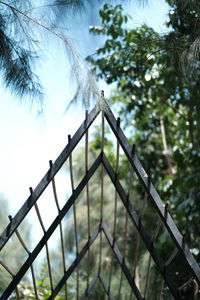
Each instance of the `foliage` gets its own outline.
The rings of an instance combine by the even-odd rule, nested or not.
[[[90,26],[90,33],[105,36],[105,43],[98,48],[95,54],[86,59],[92,64],[94,72],[108,83],[116,83],[117,88],[113,92],[110,100],[119,111],[132,143],[136,144],[136,150],[144,163],[147,170],[151,170],[153,181],[155,182],[161,198],[170,203],[171,212],[179,228],[186,236],[190,246],[198,261],[200,257],[198,248],[200,232],[198,226],[199,214],[199,186],[200,170],[198,166],[200,162],[199,133],[200,129],[199,84],[199,58],[195,55],[195,61],[191,67],[195,64],[195,68],[188,74],[180,67],[180,60],[193,50],[192,40],[199,35],[195,28],[198,18],[198,4],[194,1],[189,1],[182,6],[181,1],[167,1],[171,6],[168,25],[171,31],[164,37],[148,26],[143,25],[135,29],[128,29],[127,23],[130,22],[130,16],[124,15],[122,6],[118,5],[114,7],[107,4],[100,10],[101,24],[97,26]],[[190,57],[194,57],[195,50]]]
[[[175,42],[177,50],[180,54],[182,67],[186,74],[187,75],[192,75],[198,73],[199,65],[198,60],[199,62],[199,43],[200,33],[198,23],[199,25],[199,18],[200,8],[199,1],[193,0],[195,1],[190,1],[186,0],[182,1],[174,0],[168,0],[166,1],[171,7],[169,14],[169,19],[167,23],[167,27],[171,27],[175,30],[168,36],[168,41],[172,47]]]
[[[24,2],[14,0],[12,1],[0,1],[1,12],[0,15],[0,59],[1,73],[4,84],[20,99],[24,96],[28,95],[34,100],[38,98],[42,100],[43,90],[35,68],[38,63],[40,58],[44,56],[42,38],[51,36],[58,40],[62,41],[66,48],[67,53],[72,63],[72,69],[77,85],[77,90],[74,96],[74,101],[78,99],[80,95],[84,98],[86,96],[90,98],[98,93],[93,79],[77,52],[74,48],[69,38],[67,28],[68,24],[75,15],[85,14],[94,9],[98,5],[89,0],[85,1],[81,0],[65,1],[67,0],[43,0],[38,7],[33,0],[29,0]],[[182,65],[186,72],[190,71],[194,71],[198,69],[199,46],[199,31],[198,26],[199,6],[198,1],[191,1],[167,0],[171,8],[168,26],[172,26],[175,30],[161,39],[161,48],[164,41],[172,55],[180,56]],[[114,47],[120,47],[120,43],[114,45],[117,36],[123,35],[121,25],[123,21],[127,22],[128,17],[124,15],[124,21],[121,13],[117,12],[111,22],[109,30],[106,34],[110,32],[113,39],[107,40],[107,46],[110,50]],[[109,14],[105,14],[101,9],[102,18],[110,18]],[[132,52],[132,47],[127,47],[124,51],[130,53]],[[141,4],[146,4],[146,1],[138,0],[134,1]],[[84,87],[82,83],[87,74],[87,82]],[[103,31],[97,26],[97,33],[103,33]],[[149,41],[145,42],[153,43],[155,40]],[[150,39],[155,37],[148,36]]]
[[[38,296],[40,300],[44,300],[48,298],[51,294],[51,290],[49,282],[49,278],[47,274],[47,270],[46,265],[41,265],[41,271],[39,276],[39,280],[36,281],[37,287],[37,296]],[[19,299],[23,299],[28,300],[35,299],[35,292],[32,285],[27,281],[23,281],[18,285],[18,289]],[[14,295],[9,298],[11,299],[16,299],[16,296]],[[60,298],[61,297],[57,296],[56,295],[55,300],[59,300]]]
[[[189,45],[193,45],[193,39],[199,35],[195,28],[195,22],[198,6],[195,1],[185,1],[183,6],[180,1],[166,1],[171,5],[172,9],[169,14],[169,21],[167,25],[172,27],[171,31],[164,37],[147,26],[143,25],[135,29],[128,29],[127,25],[131,17],[123,14],[123,9],[121,5],[113,6],[105,4],[99,13],[103,24],[89,28],[91,33],[104,36],[105,40],[104,45],[98,48],[96,54],[86,59],[93,65],[93,70],[99,78],[103,78],[109,84],[115,82],[118,88],[113,92],[110,100],[118,110],[122,118],[122,124],[126,127],[131,143],[136,144],[136,150],[146,169],[152,173],[152,178],[163,200],[169,202],[171,213],[181,231],[186,234],[186,238],[198,262],[200,258],[199,250],[200,234],[198,223],[199,217],[199,174],[200,153],[198,137],[200,126],[198,97],[199,93],[198,83],[200,78],[199,65],[194,47]],[[144,292],[147,275],[146,271],[149,264],[151,271],[151,279],[146,293],[150,299],[157,299],[162,282],[152,261],[134,229],[128,220],[128,229],[126,233],[124,224],[126,217],[122,203],[119,200],[117,210],[117,243],[125,256],[127,265],[133,269],[133,275],[140,289]],[[107,175],[99,167],[89,186],[90,208],[90,219],[91,233],[98,226],[101,218],[101,192],[99,188],[103,176],[104,186],[104,214],[103,219],[113,234],[115,192]],[[86,255],[79,266],[79,270],[74,272],[68,283],[69,293],[72,298],[75,293],[77,280],[77,272],[79,272],[80,294],[84,292],[89,279],[99,270],[99,240],[90,248],[90,258]],[[127,191],[129,187],[128,177],[132,179],[130,193],[132,201],[137,212],[142,210],[141,204],[144,199],[144,192],[130,171],[129,165],[123,154],[120,154],[120,180]],[[113,273],[111,290],[118,296],[120,269],[106,240],[102,241],[102,270],[108,282],[111,268]],[[80,250],[88,238],[87,207],[87,190],[84,190],[76,201],[76,212],[78,232],[78,245]],[[75,226],[72,212],[68,217],[65,229],[66,236],[65,243],[68,247],[72,259],[76,256]],[[157,220],[151,205],[147,202],[142,218],[142,224],[152,237]],[[90,143],[89,161],[92,162],[101,151],[101,134],[98,126]],[[166,232],[162,230],[158,235],[159,244],[158,251],[167,259],[172,246]],[[85,166],[83,162],[83,147],[75,157],[75,182],[79,183],[85,171]],[[50,295],[49,279],[43,266],[40,280],[37,281],[39,291],[44,299]],[[177,270],[173,278],[180,285],[185,282],[186,276],[180,276],[184,268],[180,257],[176,257],[170,269]],[[105,131],[107,136],[105,140],[104,149],[114,169],[116,165],[115,155],[116,151],[111,142],[109,132]],[[180,59],[189,58],[189,53],[193,54],[192,72],[189,74],[180,68]],[[129,299],[130,292],[128,283],[124,280],[120,299]],[[94,289],[91,297],[104,300],[104,291],[98,285],[98,290]],[[183,291],[182,299],[188,299],[192,297],[191,285]],[[30,293],[28,297],[32,297],[33,291],[24,282],[21,288],[22,295],[28,289]],[[162,299],[170,299],[169,291],[165,290]],[[183,10],[184,4],[189,9]],[[128,248],[123,247],[127,242]],[[192,25],[192,31],[188,30]]]
[[[33,26],[30,26],[28,16],[25,11],[31,9],[31,1],[27,1],[23,4],[19,1],[14,1],[11,3],[0,1],[1,10],[0,19],[0,57],[1,73],[6,86],[11,88],[19,96],[27,94],[39,96],[41,93],[41,86],[36,75],[34,74],[33,67],[34,63],[38,56],[35,50],[37,43],[35,34],[33,32]],[[21,13],[23,9],[24,13]]]
[[[164,196],[170,197],[173,204],[180,210],[180,203],[193,202],[192,206],[197,213],[198,209],[198,194],[196,189],[199,183],[198,177],[199,171],[198,167],[199,157],[198,135],[200,127],[198,95],[199,91],[199,77],[198,73],[194,78],[182,76],[177,59],[171,63],[171,50],[166,48],[164,42],[160,43],[159,34],[152,29],[144,25],[136,29],[128,30],[121,25],[127,22],[127,17],[123,16],[121,6],[113,7],[106,5],[100,13],[103,22],[101,26],[91,28],[91,33],[106,35],[107,39],[104,45],[98,48],[96,55],[87,58],[93,65],[98,77],[104,78],[108,83],[117,82],[117,90],[113,91],[112,101],[118,105],[123,118],[123,122],[127,126],[131,118],[135,133],[129,129],[140,153],[147,165],[147,169],[153,169],[157,175],[156,181],[160,182],[158,187]],[[192,228],[195,222],[195,216],[186,209],[185,213]],[[164,137],[161,132],[161,123],[164,123],[167,145],[167,150],[163,147]],[[166,158],[167,154],[171,157],[171,172]],[[121,20],[115,27],[116,19]],[[122,28],[119,30],[119,23]]]
[[[28,96],[34,101],[39,99],[42,106],[43,98],[43,88],[41,85],[40,79],[37,74],[37,66],[41,58],[45,56],[44,49],[44,39],[51,37],[59,41],[63,44],[72,66],[72,70],[77,83],[77,93],[81,92],[85,94],[94,89],[94,83],[89,75],[87,85],[83,88],[80,83],[83,79],[83,73],[85,77],[87,73],[86,68],[77,51],[73,46],[68,35],[67,26],[76,13],[78,17],[87,10],[92,9],[92,1],[75,0],[71,1],[61,0],[48,0],[40,1],[40,5],[36,6],[35,0],[19,1],[0,1],[0,55],[1,77],[5,85],[21,100],[23,96]]]

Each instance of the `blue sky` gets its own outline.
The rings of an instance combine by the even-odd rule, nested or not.
[[[0,93],[1,104],[0,115],[0,136],[1,144],[0,167],[0,194],[5,198],[9,200],[10,213],[14,215],[29,195],[29,186],[34,188],[46,172],[49,166],[49,159],[55,160],[66,144],[68,135],[74,133],[84,118],[84,111],[80,109],[75,108],[64,114],[67,105],[72,95],[73,91],[69,82],[69,67],[62,47],[54,44],[52,39],[50,43],[45,44],[47,56],[41,63],[38,70],[39,75],[45,89],[45,103],[44,115],[37,116],[37,107],[33,105],[32,110],[26,103],[20,104],[9,91],[5,90],[1,84]],[[166,16],[168,8],[164,1],[158,0],[153,0],[145,9],[131,4],[126,9],[132,17],[132,26],[138,26],[144,22],[148,25],[161,32],[165,31],[163,24],[166,20]],[[88,35],[88,24],[82,18],[80,21],[76,21],[76,29],[71,32],[72,39],[79,51],[82,57],[94,52],[96,46],[101,44],[101,40],[94,39]],[[110,89],[101,81],[99,89],[105,89],[108,95]],[[85,27],[82,26],[86,23]]]

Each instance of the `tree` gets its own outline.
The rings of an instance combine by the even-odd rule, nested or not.
[[[181,1],[168,1],[172,8],[170,12],[168,25],[172,26],[171,32],[163,38],[151,28],[145,25],[129,31],[126,26],[129,17],[124,15],[122,6],[118,5],[114,7],[106,4],[100,12],[102,22],[101,26],[92,26],[90,30],[92,34],[102,35],[106,38],[105,43],[97,49],[96,53],[86,59],[93,65],[93,70],[99,78],[103,78],[108,84],[115,82],[118,87],[113,91],[110,101],[114,103],[122,117],[123,123],[128,130],[131,141],[135,144],[139,156],[146,165],[146,170],[151,170],[152,176],[161,197],[170,203],[171,212],[178,226],[185,235],[197,260],[200,260],[198,247],[199,243],[199,230],[198,226],[199,212],[199,178],[200,171],[198,167],[200,160],[198,138],[200,127],[199,117],[200,111],[198,96],[199,92],[199,61],[196,60],[196,71],[186,75],[180,65],[180,56],[185,55],[183,51],[190,52],[190,46],[196,33],[193,26],[198,10],[195,10],[194,2],[186,2],[188,9],[183,11]]]
[[[120,111],[124,123],[130,130],[130,140],[136,144],[139,155],[146,164],[146,169],[152,169],[152,176],[156,183],[162,198],[170,200],[172,213],[180,227],[186,234],[195,255],[199,258],[198,246],[199,240],[198,215],[199,207],[198,200],[199,170],[195,163],[199,161],[199,150],[197,141],[199,129],[199,108],[197,99],[198,91],[198,71],[195,78],[191,74],[189,78],[183,77],[178,61],[179,55],[174,50],[176,46],[167,43],[167,38],[163,39],[152,29],[144,25],[137,29],[129,30],[124,26],[128,19],[122,12],[122,6],[119,5],[115,7],[105,5],[100,13],[102,20],[102,26],[95,26],[90,29],[94,34],[104,34],[107,39],[103,47],[99,48],[96,56],[87,58],[93,65],[99,77],[105,78],[108,83],[116,82],[118,89],[114,91],[111,100],[115,103],[120,104]],[[87,239],[87,224],[81,219],[87,200],[85,195],[81,195],[81,204],[77,216],[79,223],[79,240],[80,244]],[[142,287],[145,276],[145,267],[149,262],[144,248],[138,254],[138,270],[135,274]],[[101,177],[98,173],[91,187],[92,203],[96,208],[100,201],[100,195],[97,195],[96,186]],[[153,265],[153,280],[148,296],[154,299],[157,295],[159,280],[156,276],[156,271]],[[70,234],[74,226],[72,217],[71,221],[72,225],[67,228],[70,235],[67,241],[71,243],[71,254],[76,253],[74,236]],[[93,155],[101,149],[98,130],[92,143]],[[86,265],[84,261],[80,268],[80,274],[83,284],[87,282]],[[106,216],[108,224],[112,227],[112,222],[110,216],[113,209],[108,201],[106,207]],[[134,199],[136,206],[140,201],[141,191],[137,185],[133,187],[135,192]],[[125,160],[121,166],[125,186],[127,186],[127,166]],[[109,272],[112,257],[109,253],[103,257],[108,260],[104,269]],[[97,211],[92,210],[92,218],[93,226],[98,225]],[[114,167],[114,160],[109,141],[107,141],[107,151]],[[95,271],[96,265],[94,261],[96,248],[91,256],[91,270]],[[169,245],[164,238],[160,251],[165,252]],[[115,273],[114,282],[116,288],[118,271],[117,264],[113,263]],[[118,231],[123,238],[117,242],[123,246],[124,231],[119,226]],[[151,231],[152,219],[147,219],[144,225]],[[129,248],[128,263],[131,264],[133,248]],[[106,192],[110,191],[111,187],[109,182],[105,177]],[[127,116],[131,118],[134,123],[134,131],[127,120]],[[76,167],[76,179],[79,180],[79,174],[84,171]],[[183,300],[191,296],[190,291],[184,291]],[[120,223],[124,220],[124,215],[120,214]],[[108,248],[105,244],[102,250],[106,252]],[[75,285],[75,277],[72,278],[73,288]],[[82,156],[82,151],[77,161],[77,165]],[[172,53],[174,57],[173,64],[171,64]],[[151,206],[146,212],[148,217]],[[176,268],[183,268],[179,264]],[[189,225],[186,229],[185,222]],[[169,299],[169,297],[165,295],[165,299]]]
[[[69,54],[73,57],[73,61],[77,63],[78,58],[66,34],[65,29],[61,30],[61,26],[66,25],[66,15],[70,19],[70,15],[76,13],[76,11],[81,12],[84,8],[85,2],[78,0],[71,1],[51,0],[45,1],[39,7],[35,7],[35,2],[30,0],[25,2],[15,1],[0,1],[1,12],[0,17],[0,60],[2,76],[5,86],[10,88],[19,98],[26,95],[36,99],[42,97],[43,91],[39,79],[34,70],[34,67],[41,55],[41,51],[40,47],[42,38],[41,31],[47,35],[50,34],[64,43]]]
[[[67,34],[66,28],[67,22],[70,22],[71,16],[78,13],[85,13],[94,9],[94,3],[90,0],[87,1],[79,0],[68,1],[64,0],[45,0],[39,6],[35,6],[35,2],[31,0],[24,2],[14,1],[0,1],[1,10],[0,19],[0,58],[2,77],[6,87],[8,87],[20,98],[26,95],[30,96],[34,99],[42,99],[43,91],[40,81],[35,70],[35,67],[41,54],[41,40],[44,35],[39,34],[46,32],[46,36],[49,34],[62,41],[65,45],[71,61],[73,60],[74,64],[79,66],[79,71],[74,74],[77,81],[77,93],[75,96],[76,99],[80,93],[89,95],[89,98],[93,94],[97,93],[93,79],[88,75],[88,82],[84,90],[81,83],[86,72],[86,66],[83,67],[83,62],[80,62],[79,56],[70,41]],[[182,26],[182,31],[187,37],[187,45],[185,39],[184,42],[179,34],[168,34],[165,38],[170,47],[178,51],[182,58],[183,66],[187,71],[192,68],[195,71],[197,59],[199,54],[198,45],[199,34],[198,30],[198,18],[199,6],[198,1],[178,0],[168,0],[169,5],[172,7],[169,25],[176,26],[177,29]],[[187,18],[193,18],[193,25],[187,28]],[[138,0],[134,1],[141,4],[146,4],[146,1]],[[80,74],[80,68],[84,74],[82,77]],[[186,16],[186,11],[190,11]],[[78,69],[73,67],[73,71]]]
[[[81,93],[90,97],[91,93],[96,93],[94,81],[88,73],[87,82],[83,88],[83,78],[87,73],[87,69],[80,57],[69,38],[67,27],[75,15],[78,19],[82,13],[83,14],[97,7],[97,4],[90,0],[85,1],[81,0],[75,0],[71,1],[63,0],[43,0],[38,7],[33,0],[22,2],[14,0],[12,1],[0,1],[1,12],[0,15],[0,62],[2,78],[5,85],[20,99],[24,96],[29,96],[33,100],[40,99],[42,104],[43,94],[43,88],[41,84],[35,68],[40,59],[44,54],[42,47],[42,38],[50,36],[62,42],[65,47],[67,56],[72,65],[72,68],[77,85],[77,91],[75,98]]]

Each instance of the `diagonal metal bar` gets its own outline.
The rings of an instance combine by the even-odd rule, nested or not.
[[[108,229],[104,222],[103,221],[101,225],[103,230],[103,231],[114,253],[129,283],[131,288],[135,295],[138,300],[143,300],[143,298],[140,293],[135,283],[134,278],[132,278],[131,273],[130,273],[128,268],[125,263],[125,260],[120,251],[114,239]],[[109,290],[109,287],[108,288]]]
[[[85,120],[76,132],[74,136],[61,153],[57,159],[49,170],[34,190],[32,194],[25,202],[21,208],[17,213],[13,219],[3,232],[0,237],[0,250],[1,250],[15,230],[20,224],[24,218],[41,195],[51,181],[51,180],[56,174],[62,166],[69,156],[70,152],[71,153],[83,136],[88,128],[90,127],[94,120],[100,112],[100,107],[98,103],[96,105],[88,115],[87,120]]]
[[[35,278],[35,274],[33,266],[33,264],[29,267],[31,268],[31,272],[33,284],[34,291],[36,299],[37,300],[39,299],[38,296],[36,282]],[[29,256],[30,254],[30,252],[23,239],[21,235],[18,230],[17,228],[15,232],[18,239],[24,249]],[[10,220],[12,220],[12,218],[13,217],[9,216]]]
[[[76,199],[82,191],[100,164],[102,155],[100,154],[80,183],[74,191],[74,192],[62,209],[60,211],[58,215],[48,229],[44,234],[42,238],[29,256],[28,258],[22,266],[17,275],[13,279],[0,298],[2,300],[6,300],[10,295],[20,281],[27,271],[41,250],[45,245],[50,237],[58,226],[62,220],[73,204]]]
[[[58,283],[48,300],[55,299],[56,296],[59,292],[69,277],[79,264],[82,259],[90,247],[97,237],[100,231],[102,230],[100,226],[98,226],[93,234],[88,240],[87,242],[84,246],[79,253],[76,258],[70,266],[66,272]]]
[[[141,224],[140,219],[129,202],[127,196],[118,180],[115,173],[106,158],[104,154],[101,155],[97,159],[70,198],[51,225],[47,231],[45,231],[43,237],[28,258],[3,294],[0,299],[7,299],[11,293],[15,288],[21,279],[33,262],[39,253],[72,205],[80,193],[87,184],[89,180],[101,162],[101,159],[112,181],[115,186],[126,209],[139,232],[147,248],[151,254],[158,268],[166,282],[173,296],[178,299],[177,289],[175,289],[173,284],[170,279],[165,266],[161,261],[153,244]],[[185,258],[198,284],[200,284],[200,269],[198,265],[173,221],[169,213],[166,209],[154,187],[149,177],[144,170],[137,156],[133,151],[120,127],[117,124],[117,122],[109,107],[102,106],[104,114],[117,139],[134,169],[163,222],[173,239],[179,251]],[[55,162],[35,189],[19,211],[4,231],[0,237],[0,251],[15,231],[40,196],[59,170],[90,126],[99,113],[100,109],[98,103],[91,112]]]
[[[77,257],[63,276],[55,288],[48,300],[53,300],[59,292],[69,277],[78,265],[90,247],[97,237],[101,232],[103,230],[104,233],[112,249],[112,250],[117,258],[120,265],[132,289],[138,300],[143,300],[143,299],[128,269],[125,263],[125,261],[121,253],[109,231],[107,227],[104,222],[101,222],[100,224],[92,236],[85,245],[82,249]],[[99,280],[100,278],[102,283],[105,291],[109,298],[109,299],[114,300],[114,298],[110,291],[110,289],[102,275],[100,276],[101,272],[98,272],[99,276]],[[87,288],[85,292],[83,296],[83,300],[87,291]],[[92,287],[91,288],[96,284],[91,282]]]
[[[115,299],[113,295],[110,290],[110,288],[107,283],[103,275],[101,274],[103,273],[99,273],[99,281],[101,282],[104,289],[107,295],[110,300],[115,300]]]
[[[80,298],[80,300],[84,300],[87,299],[90,293],[94,288],[96,284],[97,280],[99,280],[99,281],[102,285],[107,295],[110,300],[115,300],[114,296],[113,295],[109,289],[108,285],[103,275],[102,274],[102,273],[97,272],[94,276],[92,280],[86,289],[84,293]]]
[[[122,130],[118,125],[117,127],[117,122],[113,114],[108,105],[105,104],[105,117],[109,124],[112,130],[119,142],[123,150],[133,167],[137,175],[154,205],[158,213],[170,234],[175,242],[175,243],[182,255],[184,255],[189,266],[191,271],[195,277],[200,286],[200,269],[197,263],[185,242],[177,227],[171,217],[169,213],[165,211],[165,207],[152,183],[144,169],[135,152],[133,154],[132,148]]]
[[[141,236],[147,248],[154,260],[158,268],[165,280],[173,296],[177,299],[178,295],[177,296],[177,291],[174,286],[168,274],[164,265],[161,261],[159,256],[151,241],[143,227],[137,214],[130,203],[126,194],[117,177],[117,179],[116,180],[116,175],[105,155],[103,153],[102,160],[105,168],[111,180],[115,186],[122,201],[125,207],[128,212],[131,219]]]
[[[88,298],[88,296],[93,289],[98,279],[98,271],[94,276],[92,280],[88,285],[88,286],[85,291],[84,293],[80,298],[80,300],[83,300]]]

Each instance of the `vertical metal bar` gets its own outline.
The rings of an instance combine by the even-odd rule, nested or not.
[[[178,249],[176,247],[173,252],[166,262],[165,263],[164,265],[167,266],[170,264],[178,253]]]
[[[162,223],[161,219],[160,219],[155,232],[152,239],[152,243],[154,243],[157,237],[161,227]]]
[[[104,168],[102,163],[101,165],[101,195],[100,212],[100,223],[102,223],[103,219],[103,210],[104,192]],[[104,115],[104,111],[102,111],[102,132],[101,149],[102,154],[104,150],[105,134],[105,124]],[[100,246],[99,253],[99,274],[101,270],[102,256],[102,230],[100,233],[100,243],[99,248]]]
[[[136,270],[138,259],[140,246],[141,244],[141,237],[138,231],[137,233],[136,246],[134,259],[133,264],[133,277],[135,277]],[[139,216],[140,223],[141,221],[141,220],[144,214],[146,208],[147,198],[148,200],[148,195],[145,191],[144,200]]]
[[[98,273],[96,273],[93,278],[91,282],[90,282],[82,296],[81,295],[80,300],[84,300],[86,299],[88,300],[89,298],[89,294],[93,289],[98,279]]]
[[[59,292],[66,281],[71,275],[79,264],[90,247],[96,239],[99,233],[102,229],[99,225],[94,232],[92,234],[90,238],[83,247],[80,251],[79,254],[72,263],[66,272],[58,283],[53,292],[48,299],[49,300],[53,300]]]
[[[74,201],[73,206],[73,210],[74,222],[75,238],[76,256],[77,257],[79,253],[78,244],[78,239],[77,224],[76,209],[76,205]],[[72,195],[74,191],[74,184],[73,171],[72,154],[73,153],[70,153],[69,158],[70,176],[71,181]],[[77,291],[76,298],[78,300],[79,298],[79,266],[77,266],[76,273],[76,293]],[[70,144],[71,138],[70,134],[68,137],[69,144]]]
[[[128,213],[126,209],[125,226],[125,238],[124,243],[123,256],[126,257],[126,250],[128,235]],[[131,165],[130,168],[130,172],[128,188],[127,201],[131,200],[130,199],[131,189],[132,182],[132,178],[133,170]],[[118,296],[118,300],[120,300],[121,290],[122,285],[123,281],[123,271],[121,270],[120,282],[119,285]],[[131,298],[132,296],[132,289],[131,291]]]
[[[117,191],[115,187],[115,192],[114,196],[115,200],[114,205],[114,217],[113,232],[114,244],[116,239],[116,234],[117,216]],[[119,143],[117,139],[116,159],[115,170],[116,178],[117,180],[119,169]],[[111,260],[111,264],[109,276],[109,280],[108,287],[109,291],[110,291],[112,280],[113,266],[113,262],[114,256],[112,252]],[[117,128],[121,127],[120,126],[120,118],[118,118],[117,121]]]
[[[65,256],[64,242],[63,231],[62,227],[62,223],[60,221],[59,227],[60,231],[61,243],[62,254],[63,266],[63,270],[65,274],[66,271]],[[67,300],[68,298],[68,294],[67,281],[64,286],[65,292],[65,299]]]
[[[50,286],[52,291],[53,291],[53,282],[51,269],[50,258],[49,253],[48,244],[46,241],[45,247],[47,260],[48,270],[50,282]],[[36,202],[34,205],[40,224],[43,231],[43,233],[47,233],[46,232],[42,218],[37,204]],[[30,188],[30,192],[32,193],[32,188]]]
[[[105,279],[101,273],[99,275],[99,280],[101,283],[107,295],[109,300],[113,300],[115,299],[109,288],[109,286],[107,284]]]
[[[149,253],[149,258],[147,272],[145,287],[144,292],[144,298],[146,298],[147,291],[148,287],[149,278],[150,270],[151,262],[152,256],[151,258],[151,253]],[[158,235],[160,228],[162,224],[162,223],[161,219],[160,219],[155,232],[152,239],[152,244],[154,243]]]
[[[145,286],[144,293],[144,298],[146,298],[147,291],[148,287],[149,278],[150,270],[151,262],[152,256],[151,258],[151,253],[149,253],[149,259],[148,263],[147,274]],[[159,218],[159,222],[156,229],[152,239],[152,243],[153,245],[158,235],[162,224],[162,220],[160,219]]]
[[[86,187],[86,192],[87,210],[87,214],[88,232],[88,241],[90,238],[91,231],[90,226],[90,204],[89,189],[89,185],[87,182]],[[88,146],[89,134],[88,130],[86,130],[85,137],[85,172],[87,175],[88,169],[88,157],[89,151]],[[87,267],[87,286],[86,293],[88,294],[89,285],[90,275],[90,249],[89,247],[87,254],[87,260],[88,258]],[[88,112],[86,109],[86,113],[85,120],[87,126],[88,115]]]
[[[34,290],[35,295],[36,299],[37,300],[39,299],[38,296],[36,284],[33,265],[32,263],[30,267],[31,268],[31,272],[33,284]],[[29,256],[30,254],[30,252],[23,240],[17,228],[15,231],[15,232],[18,239],[24,249]],[[12,217],[10,214],[9,217],[10,222],[12,222]],[[16,293],[18,292],[16,289]]]
[[[137,232],[136,235],[136,244],[133,263],[132,269],[133,267],[132,276],[134,279],[135,277],[136,270],[138,259],[139,251],[141,240],[141,238],[139,232]],[[127,202],[129,201],[130,197],[132,181],[134,171],[132,167],[132,165],[130,165],[130,171],[129,186],[127,198]],[[145,192],[144,198],[144,202],[143,202],[141,210],[139,214],[139,221],[142,218],[145,210],[147,197],[148,197],[146,193]],[[132,153],[133,155],[135,153],[135,149],[136,147],[134,143],[132,146]],[[129,300],[132,300],[133,296],[133,294],[131,290],[130,293]],[[126,212],[128,216],[128,212],[126,210]]]
[[[86,186],[86,190],[87,206],[87,210],[88,226],[88,238],[90,238],[90,230],[91,232],[90,227],[90,205],[89,190],[89,186],[87,182]],[[89,152],[88,145],[89,133],[87,129],[85,136],[85,171],[87,175],[88,169],[88,156]],[[86,122],[88,118],[88,111],[86,111]]]
[[[51,179],[49,176],[49,169],[47,172],[39,183],[34,190],[33,194],[30,196],[28,198],[23,205],[19,210],[13,219],[13,223],[8,225],[0,236],[0,251],[4,246],[10,237],[14,232],[16,228],[17,228],[38,199],[51,181]],[[83,136],[87,128],[89,128],[98,115],[101,109],[101,107],[98,102],[89,114],[88,117],[87,127],[86,125],[85,127],[83,122],[72,138],[70,144],[67,144],[56,160],[51,171],[51,177],[55,176],[67,159],[68,159],[69,155],[77,145]]]
[[[15,288],[16,295],[16,299],[19,300],[20,300],[19,292],[17,286]]]
[[[141,223],[137,214],[130,202],[127,202],[127,196],[124,190],[119,181],[119,180],[115,181],[115,173],[105,155],[103,155],[102,159],[105,169],[107,172],[111,180],[117,189],[119,195],[125,207],[129,214],[131,220],[139,232],[146,246],[146,247],[151,254],[159,270],[166,282],[171,292],[175,299],[177,298],[177,290],[172,281],[168,273],[165,269],[163,264],[156,250],[149,237]],[[169,215],[166,216],[169,217]]]
[[[36,298],[36,300],[40,299],[38,298],[37,289],[35,277],[33,265],[31,265],[31,273],[33,282],[34,290]]]
[[[115,187],[115,201],[114,216],[114,220],[113,235],[114,239],[116,236],[116,229],[117,213],[117,191]],[[116,159],[116,163],[115,170],[116,176],[118,176],[119,168],[119,143],[117,139],[117,144]],[[120,118],[118,118],[117,121],[117,126],[119,129],[120,123]]]
[[[102,223],[102,228],[104,232],[105,236],[109,243],[120,265],[133,292],[138,300],[143,300],[143,297],[142,297],[140,292],[135,283],[134,278],[132,278],[131,274],[127,266],[126,265],[125,260],[120,251],[116,243],[114,243],[113,238],[105,224],[106,223]]]
[[[63,270],[64,274],[66,272],[65,255],[64,239],[63,234],[62,224],[60,221],[59,227],[60,235],[61,248],[62,258]],[[55,179],[53,176],[51,181],[53,192],[54,198],[56,205],[58,213],[60,212],[60,207],[57,194]],[[65,290],[65,299],[67,300],[68,296],[67,285],[67,281],[64,286]],[[50,167],[50,171],[52,170],[53,164],[51,160],[49,161]]]
[[[116,126],[116,120],[113,114],[108,105],[105,109],[105,117],[107,120],[114,133],[118,139],[122,148],[133,167],[141,183],[144,187],[148,194],[150,199],[153,203],[158,213],[166,227],[172,238],[175,242],[177,247],[182,254],[185,258],[189,267],[194,275],[196,280],[200,285],[200,269],[197,263],[189,249],[188,245],[183,245],[182,240],[182,236],[179,231],[171,217],[169,213],[167,214],[167,218],[165,218],[165,213],[164,209],[163,204],[156,190],[151,182],[149,187],[148,184],[148,176],[145,171],[136,154],[132,155],[131,152],[131,147],[121,128],[117,133]]]
[[[39,220],[39,222],[41,226],[43,232],[44,234],[46,230],[45,229],[43,221],[37,204],[36,202],[34,206],[35,207],[36,213]]]
[[[145,285],[144,296],[146,299],[146,296],[148,285],[150,270],[151,260],[152,258],[150,253],[149,255],[149,259],[147,273],[146,283]],[[152,239],[152,244],[154,243],[158,235],[162,224],[162,220],[160,219],[155,232]],[[165,212],[167,216],[168,204],[168,203],[166,203],[165,208]],[[171,258],[172,259],[175,257],[170,257],[169,261],[167,261],[167,264],[171,262]],[[175,254],[176,256],[175,252],[173,255]],[[166,262],[165,265],[166,267]]]
[[[194,278],[193,282],[194,288],[194,300],[198,300],[199,288],[199,286],[196,280]]]
[[[9,268],[7,265],[0,260],[0,263],[1,265],[12,277],[13,278],[16,276]],[[15,287],[16,299],[19,300],[20,299],[19,296],[19,294],[17,286]]]
[[[126,257],[126,252],[127,240],[128,234],[127,236],[128,230],[128,214],[126,211],[125,224],[125,238],[124,243],[123,256]],[[120,280],[118,292],[118,300],[120,300],[121,292],[122,285],[123,281],[123,272],[121,269]],[[131,293],[132,295],[132,292]]]
[[[14,290],[16,285],[18,284],[25,274],[40,252],[54,232],[59,225],[61,220],[63,219],[72,207],[73,203],[78,197],[83,190],[86,184],[91,178],[95,172],[102,162],[102,155],[100,154],[92,165],[88,171],[87,175],[85,175],[73,193],[63,207],[58,215],[53,221],[52,223],[32,251],[30,255],[27,259],[23,264],[17,274],[12,280],[3,293],[0,298],[2,300],[7,300],[8,298]],[[66,279],[63,283],[67,280],[66,274],[65,272],[64,277]],[[55,288],[52,294],[53,295],[55,291]],[[98,233],[99,231],[99,225],[98,227]],[[59,290],[57,290],[58,294]],[[50,299],[54,299],[53,297]],[[92,240],[92,236],[91,239],[89,240]]]

